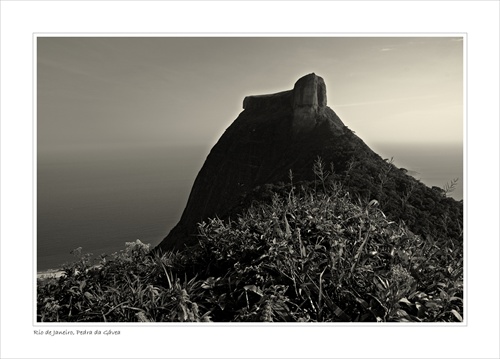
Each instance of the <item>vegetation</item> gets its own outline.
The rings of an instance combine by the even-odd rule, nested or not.
[[[399,196],[399,204],[377,189],[397,188],[399,174],[365,183],[357,173],[367,173],[353,165],[339,178],[318,159],[314,167],[315,181],[295,183],[291,172],[289,184],[267,185],[256,190],[255,200],[237,218],[211,219],[199,225],[198,245],[180,252],[158,253],[139,241],[127,243],[125,251],[93,261],[90,255],[75,251],[78,260],[64,268],[65,276],[38,281],[37,321],[130,322],[168,321],[183,322],[235,321],[270,322],[450,322],[463,321],[463,242],[459,212],[441,211],[435,222],[432,212],[423,218],[415,218],[414,201],[432,201],[434,207],[447,202],[446,189],[435,193],[435,197],[419,197],[423,190],[417,181]],[[352,192],[352,183],[356,178],[365,191]],[[408,229],[406,222],[412,222],[417,231]],[[402,216],[389,216],[386,211]]]

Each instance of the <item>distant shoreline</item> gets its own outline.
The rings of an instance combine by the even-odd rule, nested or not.
[[[48,270],[38,271],[37,274],[37,279],[38,279],[59,278],[65,274],[65,271],[60,269],[46,269]]]
[[[48,269],[46,270],[38,271],[37,274],[37,279],[41,279],[58,278],[65,275],[65,270],[61,269]],[[90,267],[89,269],[97,269],[102,267],[101,263]],[[75,270],[75,274],[79,272]]]

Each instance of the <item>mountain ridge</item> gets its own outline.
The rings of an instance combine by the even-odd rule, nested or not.
[[[318,157],[329,166],[333,166],[333,172],[352,192],[369,201],[375,199],[397,219],[416,221],[418,216],[410,213],[415,207],[416,202],[411,203],[410,197],[415,191],[425,193],[424,197],[433,191],[386,161],[373,151],[352,131],[347,127],[332,109],[327,106],[326,86],[323,79],[312,73],[298,79],[293,89],[272,94],[247,96],[243,102],[243,110],[236,119],[226,130],[211,150],[195,181],[186,206],[179,222],[158,246],[161,250],[182,249],[186,245],[196,244],[197,224],[209,218],[217,217],[224,218],[237,213],[256,187],[288,181],[291,172],[295,182],[312,180],[314,176],[311,169]],[[395,187],[389,191],[380,184],[381,180]],[[406,201],[403,205],[405,213],[401,213],[399,201]]]

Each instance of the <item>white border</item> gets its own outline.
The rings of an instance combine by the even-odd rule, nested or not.
[[[498,97],[498,2],[492,2],[317,2],[242,2],[236,3],[214,2],[27,2],[2,2],[2,93],[2,147],[1,310],[1,356],[10,358],[127,357],[321,357],[409,357],[498,358],[498,252]],[[32,204],[31,181],[32,175],[31,82],[32,34],[36,32],[89,32],[89,26],[96,32],[148,32],[240,32],[295,33],[326,32],[426,33],[467,32],[469,41],[469,157],[468,165],[469,191],[469,237],[475,239],[469,243],[469,326],[456,328],[435,326],[422,328],[322,327],[236,327],[213,326],[209,327],[125,328],[119,337],[38,337],[33,335],[31,303],[31,265],[21,256],[30,252]]]

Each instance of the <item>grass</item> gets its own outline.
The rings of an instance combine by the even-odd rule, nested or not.
[[[225,322],[240,321],[263,322],[461,322],[463,315],[463,238],[452,232],[423,237],[415,234],[401,221],[390,220],[381,209],[378,200],[363,200],[351,196],[324,168],[319,158],[314,167],[316,181],[293,184],[292,173],[288,185],[264,187],[271,194],[270,200],[254,202],[239,216],[223,220],[215,218],[199,224],[198,245],[180,252],[158,253],[138,240],[127,244],[124,251],[95,259],[76,250],[77,260],[64,268],[65,275],[57,279],[46,279],[38,281],[37,318],[39,322]]]

